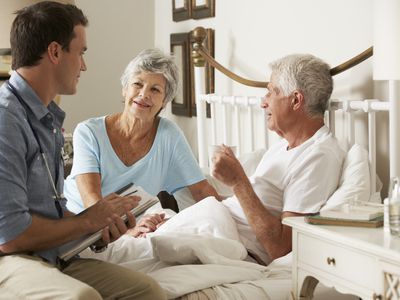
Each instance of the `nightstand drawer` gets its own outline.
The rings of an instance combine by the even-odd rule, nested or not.
[[[348,245],[341,245],[326,241],[322,241],[319,237],[313,237],[299,233],[298,240],[298,261],[304,263],[322,271],[330,274],[342,279],[350,281],[354,283],[372,290],[378,289],[381,285],[380,273],[376,271],[380,269],[377,259],[362,252],[362,250],[351,249]]]

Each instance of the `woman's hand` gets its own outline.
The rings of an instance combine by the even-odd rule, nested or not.
[[[134,237],[146,237],[146,234],[150,232],[154,232],[157,228],[167,221],[169,219],[165,219],[165,215],[166,214],[162,213],[160,214],[156,214],[146,215],[142,217],[137,225],[132,229],[128,230],[127,234],[128,234]]]

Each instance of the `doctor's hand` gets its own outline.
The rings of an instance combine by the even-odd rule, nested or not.
[[[241,182],[243,178],[247,178],[247,177],[242,166],[230,148],[222,144],[219,149],[215,151],[212,160],[212,165],[211,172],[212,176],[220,181],[225,184],[232,187]]]
[[[114,241],[127,232],[128,229],[134,227],[136,224],[136,220],[134,216],[130,211],[137,206],[140,199],[140,197],[134,196],[122,197],[116,194],[111,194],[100,200],[80,214],[79,217],[84,219],[85,225],[89,227],[88,234],[103,229],[102,237],[104,245]],[[123,220],[124,216],[126,216],[126,220]]]

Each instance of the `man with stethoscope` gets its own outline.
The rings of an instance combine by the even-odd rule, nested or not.
[[[113,194],[101,200],[77,217],[66,210],[66,200],[61,193],[63,189],[63,169],[61,155],[63,140],[61,129],[65,114],[52,100],[58,94],[74,94],[81,72],[86,70],[83,55],[86,49],[85,27],[88,22],[82,11],[75,6],[45,1],[18,11],[11,30],[12,66],[13,72],[9,81],[0,86],[0,294],[15,299],[20,298],[29,299],[33,297],[55,299],[69,297],[75,299],[97,299],[122,297],[126,299],[161,299],[165,297],[157,283],[145,275],[105,262],[77,258],[61,263],[58,257],[62,245],[103,228],[103,245],[117,239],[135,224],[135,217],[128,211],[137,205],[138,197],[123,197]],[[122,215],[127,215],[128,223],[123,222]]]

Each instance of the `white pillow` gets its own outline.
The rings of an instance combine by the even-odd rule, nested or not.
[[[347,202],[351,199],[357,198],[362,201],[369,201],[371,192],[370,173],[368,156],[368,152],[360,145],[354,144],[346,155],[338,188],[330,197],[325,205],[321,210],[329,208]]]

